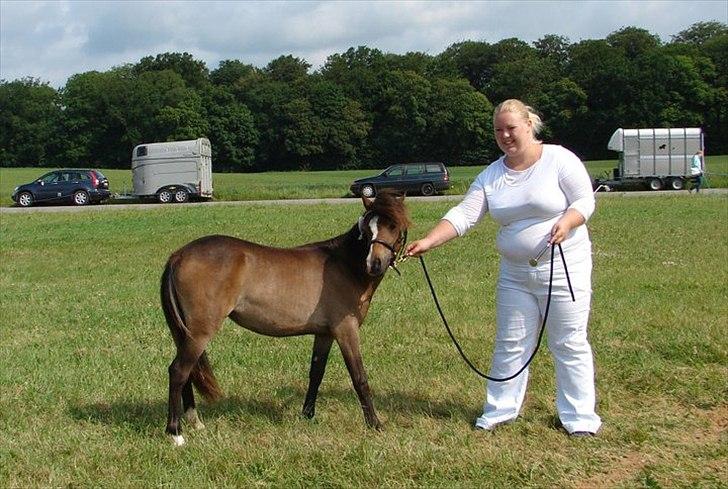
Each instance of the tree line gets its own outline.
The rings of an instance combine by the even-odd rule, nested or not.
[[[394,54],[363,46],[330,55],[320,69],[312,71],[309,62],[286,54],[258,68],[239,60],[223,60],[214,71],[188,53],[163,53],[105,71],[92,71],[73,75],[58,90],[33,77],[0,82],[0,166],[90,166],[104,168],[129,168],[132,148],[141,143],[208,137],[212,142],[214,171],[324,170],[329,169],[380,168],[399,161],[441,161],[454,165],[485,165],[500,155],[492,133],[492,111],[495,103],[516,97],[535,107],[545,121],[542,140],[567,146],[585,159],[615,158],[605,147],[610,135],[619,127],[703,127],[709,154],[728,153],[728,25],[720,22],[698,22],[663,43],[658,36],[638,27],[625,27],[602,38],[572,43],[563,36],[547,35],[531,44],[512,37],[498,42],[466,41],[455,43],[436,55],[414,52]]]

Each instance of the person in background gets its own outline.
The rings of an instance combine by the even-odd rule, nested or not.
[[[696,152],[692,159],[691,166],[691,179],[692,185],[691,192],[693,189],[697,193],[699,192],[702,186],[703,180],[703,150],[701,149]]]
[[[500,257],[500,270],[496,290],[496,335],[490,375],[501,378],[513,375],[523,366],[535,348],[548,295],[550,262],[545,258],[533,268],[528,261],[547,245],[562,245],[576,300],[572,301],[563,264],[558,258],[554,260],[553,293],[546,326],[548,346],[554,358],[557,384],[556,406],[563,427],[571,436],[595,436],[602,422],[595,410],[596,400],[593,355],[586,335],[591,299],[591,244],[585,223],[594,211],[595,203],[590,178],[581,160],[570,151],[558,145],[543,144],[535,137],[543,123],[533,109],[518,100],[510,99],[495,107],[493,119],[496,142],[504,154],[478,175],[460,203],[451,209],[425,237],[409,244],[406,249],[407,256],[418,256],[464,234],[488,213],[500,224],[496,241]],[[489,431],[501,424],[515,420],[519,414],[527,388],[528,368],[519,375],[507,382],[486,381],[486,398],[482,415],[475,420],[475,428]]]

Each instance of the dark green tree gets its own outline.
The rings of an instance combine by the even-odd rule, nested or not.
[[[625,117],[624,109],[635,97],[637,90],[633,83],[633,66],[627,58],[622,50],[611,46],[604,40],[585,40],[571,46],[570,53],[570,61],[567,71],[568,77],[587,95],[586,106],[587,110],[573,117],[573,122],[580,130],[572,134],[571,148],[583,157],[592,158],[607,158],[615,156],[606,149],[606,142],[614,131],[620,127],[630,127],[631,122]]]
[[[204,62],[196,59],[189,53],[173,53],[167,52],[153,56],[148,56],[141,59],[134,67],[135,72],[138,74],[151,71],[159,71],[170,70],[180,75],[188,86],[198,90],[203,88],[210,82],[209,77],[209,71]]]
[[[72,76],[61,91],[61,98],[63,109],[60,143],[54,154],[56,162],[59,166],[73,166],[110,168],[120,168],[128,165],[131,148],[128,144],[127,132],[131,122],[128,117],[128,109],[134,105],[131,97],[133,80],[125,77],[119,71],[101,72],[92,71]]]
[[[273,60],[262,70],[271,80],[280,82],[291,83],[298,80],[305,79],[308,75],[308,71],[311,65],[304,60],[290,55],[281,56]]]
[[[549,60],[558,71],[559,73],[563,73],[568,65],[569,61],[569,53],[570,43],[568,37],[550,34],[541,38],[533,43],[536,50],[540,58]]]
[[[240,81],[245,79],[256,72],[256,68],[250,64],[246,64],[238,60],[225,60],[220,62],[218,68],[210,73],[210,79],[213,84],[231,87]]]
[[[464,41],[452,45],[435,58],[439,68],[435,71],[442,76],[448,76],[463,77],[477,90],[484,93],[487,84],[491,79],[498,56],[496,49],[486,42]]]
[[[728,26],[725,22],[712,21],[696,22],[688,28],[682,31],[676,35],[672,36],[672,43],[685,43],[698,45],[702,45],[716,37],[728,35]]]
[[[223,87],[211,87],[203,92],[203,103],[209,128],[207,133],[212,145],[213,157],[213,164],[215,171],[251,171],[254,167],[254,160],[255,152],[259,143],[259,134],[255,127],[253,115],[246,105],[240,102],[227,90]]]
[[[465,80],[440,79],[432,84],[428,118],[426,151],[422,159],[437,160],[456,165],[484,165],[498,157],[498,149],[493,136],[492,118],[493,106],[482,93],[478,92]]]
[[[389,53],[385,55],[386,63],[389,70],[396,71],[410,71],[418,74],[422,76],[427,76],[431,71],[434,60],[433,56],[420,52],[408,52],[407,54],[401,55]]]
[[[644,29],[635,27],[625,27],[608,35],[605,40],[611,46],[620,50],[625,57],[629,59],[634,59],[658,48],[661,44],[659,36],[655,35]]]
[[[3,166],[46,166],[52,163],[52,156],[48,154],[53,142],[57,137],[57,127],[60,117],[60,106],[56,90],[35,78],[25,78],[9,82],[0,79],[0,161]]]
[[[384,74],[389,71],[385,55],[379,49],[373,49],[363,46],[349,48],[346,52],[329,56],[320,73],[325,80],[335,83],[343,90],[345,95],[361,104],[365,111],[371,114],[379,96],[379,82]]]
[[[425,78],[413,72],[394,72],[386,72],[377,84],[378,91],[374,108],[374,117],[371,136],[372,154],[373,160],[388,164],[410,160],[419,160],[426,159],[428,155],[426,150],[429,103],[431,99],[431,85]]]

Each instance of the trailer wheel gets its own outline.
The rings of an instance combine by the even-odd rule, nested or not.
[[[659,178],[651,178],[647,180],[647,185],[650,190],[657,191],[662,189],[663,187],[663,181]]]
[[[177,203],[184,203],[188,201],[189,199],[189,193],[184,189],[177,189],[174,194],[174,201]]]
[[[670,180],[669,185],[672,190],[681,190],[685,187],[685,183],[683,178],[677,177]]]
[[[158,202],[163,204],[172,202],[172,196],[173,198],[171,191],[167,189],[162,189],[157,195]]]

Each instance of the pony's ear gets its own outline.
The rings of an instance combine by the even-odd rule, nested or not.
[[[374,199],[365,197],[362,196],[362,200],[364,207],[367,211],[370,210],[373,205]]]

